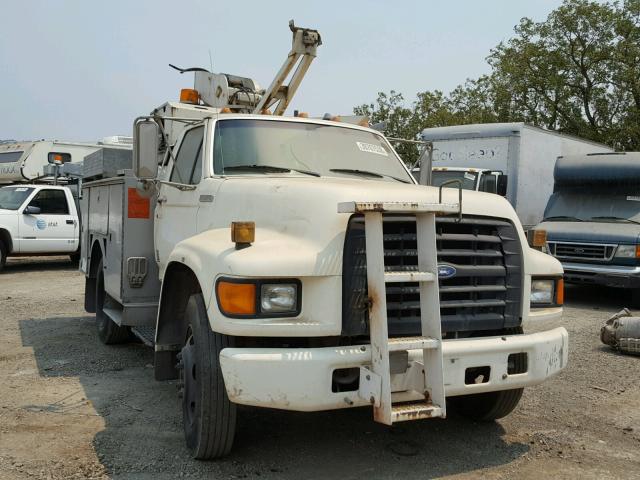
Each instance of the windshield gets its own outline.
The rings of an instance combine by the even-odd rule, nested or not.
[[[462,188],[468,190],[476,190],[477,173],[464,171],[440,170],[433,170],[432,175],[432,185],[438,187],[444,183],[451,180],[462,180]],[[454,188],[458,188],[458,184],[453,184],[448,187]]]
[[[383,137],[370,132],[350,128],[310,123],[245,119],[230,119],[217,122],[214,143],[214,170],[216,174],[232,175],[265,174],[292,172],[297,174],[360,178],[373,180],[413,182],[400,160],[390,148]]]
[[[33,190],[33,188],[27,187],[15,187],[4,187],[0,188],[0,209],[17,210],[27,198]]]
[[[640,221],[640,196],[621,195],[617,194],[575,193],[568,193],[556,192],[549,199],[544,216],[545,221],[589,221],[604,222],[621,221],[626,222],[631,221],[636,222]]]

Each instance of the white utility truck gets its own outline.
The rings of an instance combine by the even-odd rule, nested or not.
[[[563,327],[525,335],[523,327],[541,320],[560,320],[562,313],[562,267],[556,259],[529,248],[521,225],[510,203],[493,194],[419,186],[384,136],[369,128],[332,121],[259,114],[267,109],[282,114],[321,42],[317,31],[292,26],[294,46],[274,83],[264,92],[250,79],[195,70],[195,90],[183,90],[180,102],[169,102],[134,122],[134,170],[84,184],[81,269],[86,273],[85,309],[96,314],[98,333],[104,343],[126,342],[132,332],[154,346],[156,379],[179,379],[186,444],[196,459],[216,458],[229,452],[234,440],[237,404],[300,411],[314,411],[371,406],[375,420],[384,424],[446,416],[447,404],[470,418],[492,420],[509,414],[517,405],[525,387],[543,382],[567,366],[568,336]],[[299,58],[301,62],[286,87],[283,82]]]
[[[77,143],[65,141],[50,141],[46,140],[36,141],[15,142],[0,144],[0,184],[6,184],[20,182],[30,182],[42,177],[44,166],[56,163],[62,164],[70,162],[80,162],[88,155],[106,146],[118,147],[119,146],[131,148],[132,137],[116,136],[108,136],[95,143]]]
[[[475,124],[424,129],[421,135],[422,141],[433,142],[432,171],[431,185],[436,186],[455,180],[461,181],[463,189],[481,191],[503,195],[513,206],[526,231],[541,221],[546,204],[553,190],[553,171],[556,159],[560,156],[612,151],[612,149],[602,144],[520,123],[496,123],[492,124]],[[421,178],[420,183],[426,184],[427,180]]]

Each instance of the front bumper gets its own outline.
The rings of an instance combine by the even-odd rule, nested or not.
[[[315,411],[369,405],[369,402],[359,396],[358,391],[344,392],[332,392],[332,374],[335,369],[356,368],[371,364],[371,348],[367,346],[356,346],[313,348],[225,348],[220,355],[220,363],[228,395],[232,403],[299,411]],[[556,374],[566,367],[568,359],[568,333],[562,327],[534,334],[448,340],[443,341],[443,361],[446,396],[454,396],[518,388],[538,384]],[[473,384],[465,384],[465,372],[467,368],[487,366],[491,368],[488,382]],[[508,355],[523,352],[527,354],[528,367],[526,373],[508,374]],[[401,386],[404,382],[404,377],[415,369],[409,368],[406,373],[391,375],[392,385]],[[421,361],[421,351],[412,349],[409,353],[409,363]],[[401,393],[394,393],[407,401],[421,397],[416,393]]]
[[[640,266],[608,265],[562,262],[564,273],[564,278],[567,283],[592,284],[624,288],[636,288],[640,287]]]

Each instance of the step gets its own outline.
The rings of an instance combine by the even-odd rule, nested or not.
[[[437,349],[440,343],[439,340],[430,337],[420,336],[416,336],[412,337],[407,337],[389,338],[388,343],[388,352],[421,349]]]
[[[385,272],[384,279],[386,283],[416,282],[432,282],[436,280],[436,278],[434,274],[430,272],[408,271],[406,272],[400,271],[395,272],[391,271],[389,272]]]
[[[155,345],[155,336],[156,330],[155,326],[137,326],[135,327],[131,327],[131,331],[146,345],[152,347]]]
[[[424,419],[442,416],[442,409],[438,406],[422,401],[420,402],[408,403],[396,405],[392,405],[391,420],[393,422],[410,421],[420,419]]]

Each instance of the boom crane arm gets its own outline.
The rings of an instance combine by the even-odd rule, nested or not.
[[[260,113],[268,109],[277,103],[273,115],[280,115],[284,113],[316,55],[316,48],[322,44],[320,33],[316,30],[294,26],[294,21],[290,19],[289,26],[293,34],[291,51],[272,83],[266,90],[253,113]],[[284,85],[285,81],[297,63],[298,65],[291,78],[288,85]]]

